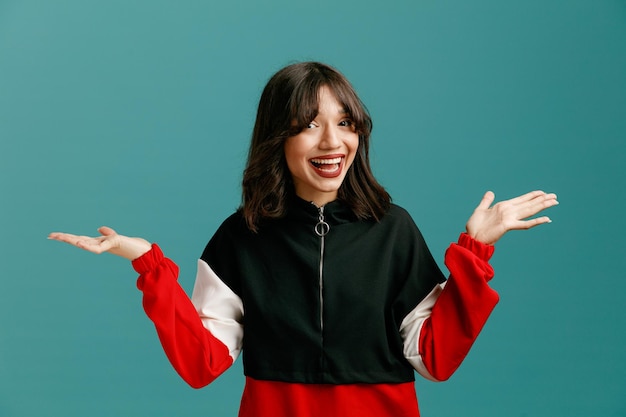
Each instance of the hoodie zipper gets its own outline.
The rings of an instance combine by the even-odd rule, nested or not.
[[[319,291],[320,313],[319,322],[320,320],[321,337],[322,345],[324,340],[323,332],[324,330],[324,320],[323,316],[324,310],[323,283],[323,268],[325,244],[325,237],[328,233],[330,229],[330,225],[324,219],[324,206],[318,208],[318,222],[315,226],[314,231],[320,238],[320,249],[319,272]]]

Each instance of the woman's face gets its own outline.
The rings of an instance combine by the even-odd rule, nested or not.
[[[355,157],[359,142],[358,134],[350,117],[329,88],[324,85],[319,92],[319,107],[317,115],[306,128],[296,135],[288,138],[285,142],[284,149],[287,164],[293,180],[296,194],[303,199],[313,202],[320,207],[327,203],[336,199],[338,191]]]

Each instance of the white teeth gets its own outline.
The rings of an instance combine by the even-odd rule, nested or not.
[[[311,162],[322,165],[323,164],[339,164],[341,161],[341,157],[336,157],[338,158],[326,159],[311,159]]]

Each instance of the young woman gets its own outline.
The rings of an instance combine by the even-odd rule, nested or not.
[[[555,195],[537,191],[493,205],[494,193],[487,192],[467,223],[466,230],[447,251],[444,260],[451,274],[447,281],[433,259],[419,231],[406,211],[391,203],[389,196],[373,177],[368,158],[371,118],[348,81],[338,71],[324,64],[306,61],[283,68],[270,79],[261,96],[243,181],[242,208],[225,220],[207,245],[199,261],[196,281],[191,300],[177,282],[178,267],[162,253],[159,247],[143,239],[124,236],[107,227],[99,228],[100,238],[54,233],[49,236],[95,253],[108,252],[132,260],[147,315],[153,321],[166,354],[181,377],[194,388],[205,386],[227,369],[242,351],[246,381],[239,416],[300,417],[304,416],[379,417],[419,416],[414,384],[414,370],[432,381],[446,380],[460,365],[498,300],[498,295],[487,284],[494,274],[488,262],[494,250],[493,244],[508,230],[529,228],[549,221],[548,217],[528,218],[557,203]]]

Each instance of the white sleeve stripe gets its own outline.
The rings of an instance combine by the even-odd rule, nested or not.
[[[420,375],[432,381],[439,381],[429,373],[424,364],[419,349],[419,343],[422,327],[427,318],[430,317],[432,309],[445,285],[445,282],[435,286],[433,290],[404,318],[400,326],[400,332],[404,345],[403,352],[405,357]]]
[[[197,275],[191,299],[202,321],[205,328],[209,330],[211,334],[227,346],[230,355],[234,362],[241,351],[243,334],[243,304],[241,298],[230,289],[203,260],[198,260],[198,266]]]

